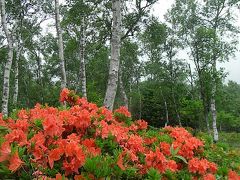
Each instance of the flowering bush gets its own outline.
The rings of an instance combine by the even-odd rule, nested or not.
[[[189,179],[193,178],[202,179],[214,179],[217,172],[217,164],[210,162],[204,157],[204,143],[200,140],[194,137],[186,130],[180,127],[166,127],[159,131],[148,129],[147,122],[143,120],[131,121],[131,115],[124,106],[112,112],[104,107],[98,108],[95,104],[87,102],[86,99],[78,97],[74,92],[64,88],[60,95],[60,101],[69,103],[69,107],[65,108],[57,108],[45,106],[38,104],[32,109],[18,111],[16,120],[11,118],[5,119],[0,113],[0,128],[6,132],[1,142],[0,151],[1,177],[15,175],[24,179],[48,179],[52,178],[59,179],[65,178],[76,179],[100,179],[106,177],[117,179],[133,178],[166,179],[180,179],[184,177]],[[228,175],[230,179],[239,177],[235,171],[229,171]]]

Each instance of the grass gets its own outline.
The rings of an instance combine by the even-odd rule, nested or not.
[[[219,142],[223,143],[228,144],[230,148],[236,148],[240,150],[240,133],[232,132],[220,132],[219,135]]]

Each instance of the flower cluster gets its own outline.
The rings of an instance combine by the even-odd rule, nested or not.
[[[217,169],[217,168],[216,164],[213,163],[208,161],[205,159],[192,158],[188,163],[188,167],[189,171],[193,173],[197,173],[201,175],[206,175],[208,173],[216,173]]]
[[[182,170],[188,171],[192,177],[198,176],[204,179],[215,179],[214,175],[217,170],[217,166],[203,158],[198,158],[199,153],[203,147],[203,142],[193,136],[183,128],[175,127],[166,127],[160,132],[152,133],[148,129],[147,122],[143,120],[131,121],[131,123],[125,123],[131,119],[131,115],[125,107],[121,107],[113,112],[103,107],[98,108],[95,104],[87,102],[87,100],[76,95],[74,92],[64,88],[60,95],[60,101],[64,103],[68,103],[71,107],[63,108],[45,107],[38,104],[32,109],[28,110],[20,110],[17,115],[17,119],[4,119],[0,113],[0,126],[7,129],[7,131],[0,146],[0,162],[4,164],[13,173],[17,172],[19,175],[27,169],[31,172],[30,178],[42,178],[47,177],[59,179],[68,177],[78,179],[99,179],[107,176],[114,178],[133,176],[129,169],[133,169],[136,177],[146,177],[150,169],[154,168],[156,170],[164,176],[168,173],[176,174]],[[237,176],[233,172],[229,172],[229,177]],[[162,140],[162,136],[166,136],[168,140]]]

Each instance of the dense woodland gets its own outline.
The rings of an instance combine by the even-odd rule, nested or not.
[[[103,0],[68,0],[64,2],[39,0],[1,0],[0,55],[0,93],[2,112],[7,115],[20,108],[32,108],[37,103],[59,106],[59,94],[62,88],[66,87],[100,106],[104,105],[112,110],[125,105],[132,114],[134,119],[145,119],[152,127],[162,127],[166,125],[178,125],[206,131],[213,133],[216,142],[218,138],[218,131],[240,131],[240,85],[232,81],[226,82],[227,73],[224,69],[218,67],[219,62],[232,61],[237,50],[239,39],[239,28],[236,23],[240,4],[239,0],[176,0],[165,16],[165,22],[161,21],[151,13],[152,6],[158,2],[161,6],[161,1],[151,0],[122,1],[118,0],[109,1]],[[186,52],[189,56],[185,59],[179,58],[182,52]]]

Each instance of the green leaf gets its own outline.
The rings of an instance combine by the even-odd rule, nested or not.
[[[185,158],[179,155],[177,155],[173,157],[180,159],[185,163],[188,164]]]
[[[172,156],[176,156],[180,148],[181,147],[177,147],[175,150],[172,144],[171,146],[170,148],[170,152]]]
[[[3,126],[0,126],[0,130],[2,131],[3,130],[8,130],[8,128]]]
[[[160,180],[161,179],[161,175],[158,170],[154,169],[155,168],[150,168],[148,172],[147,173],[147,179],[150,180]]]
[[[22,157],[23,156],[25,151],[26,151],[26,147],[19,147],[18,150],[19,156]]]

